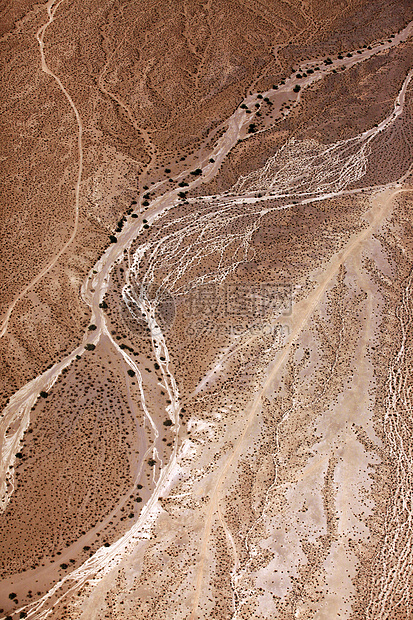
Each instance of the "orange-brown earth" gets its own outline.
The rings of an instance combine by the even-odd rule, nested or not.
[[[411,428],[412,248],[411,147],[413,120],[411,35],[394,45],[394,40],[412,18],[411,2],[280,2],[232,1],[71,4],[13,2],[0,8],[3,63],[2,83],[4,200],[1,257],[1,372],[5,427],[1,443],[6,493],[0,520],[1,617],[188,620],[203,619],[397,619],[411,616]],[[164,296],[153,317],[150,302],[160,285]],[[34,397],[28,413],[15,402]],[[21,436],[11,457],[6,459],[13,437]],[[363,134],[381,127],[371,140]],[[352,62],[371,50],[368,60]],[[68,363],[53,374],[54,363]],[[307,88],[305,78],[318,76]]]
[[[46,283],[40,282],[36,292],[45,310],[57,318],[45,326],[41,311],[26,297],[22,303],[30,304],[30,319],[37,334],[37,347],[24,341],[25,326],[18,321],[7,330],[1,347],[5,366],[3,390],[4,399],[74,343],[86,310],[78,298],[79,284],[107,242],[107,237],[136,194],[138,179],[141,187],[159,177],[167,165],[175,172],[181,169],[211,130],[232,112],[252,84],[272,82],[290,73],[292,67],[307,58],[320,57],[364,45],[401,29],[412,17],[409,1],[340,4],[328,2],[291,3],[227,2],[151,3],[141,7],[135,3],[79,4],[61,3],[45,36],[45,57],[51,71],[55,72],[75,103],[83,126],[83,148],[84,164],[80,194],[80,220],[76,238],[59,260],[51,275],[61,301],[54,305]],[[2,313],[6,312],[11,302],[54,257],[74,230],[74,189],[78,167],[76,118],[58,84],[42,71],[36,31],[47,22],[46,5],[12,2],[1,8],[3,72],[2,104],[3,108],[2,152],[4,213],[2,236]],[[72,308],[72,321],[62,330],[59,305]],[[7,370],[7,359],[18,356],[18,371]],[[149,164],[150,176],[139,178]],[[23,308],[17,305],[15,315],[23,314]]]

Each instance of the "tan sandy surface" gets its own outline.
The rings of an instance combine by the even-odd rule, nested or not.
[[[0,7],[3,127],[1,161],[4,181],[0,340],[3,408],[0,420],[0,619],[243,620],[385,620],[411,618],[412,542],[411,368],[412,364],[412,169],[413,105],[412,8],[410,2],[242,2],[222,1],[78,4],[51,0],[46,5],[15,1]]]

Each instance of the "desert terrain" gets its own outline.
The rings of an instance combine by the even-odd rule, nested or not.
[[[13,0],[0,6],[0,39],[3,64],[1,163],[3,184],[0,301],[1,413],[0,418],[0,619],[67,620],[407,620],[413,617],[413,458],[412,447],[413,288],[413,6],[408,0],[308,1],[209,0],[83,3],[51,0],[43,4]]]

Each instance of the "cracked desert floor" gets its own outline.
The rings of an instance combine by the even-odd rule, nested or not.
[[[0,139],[2,176],[0,314],[0,620],[406,620],[413,619],[413,5],[411,0],[53,0],[11,0],[0,3],[2,135]]]

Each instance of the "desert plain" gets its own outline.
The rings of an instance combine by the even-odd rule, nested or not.
[[[407,620],[413,617],[413,380],[413,6],[409,0],[288,0],[167,0],[86,2],[13,0],[0,6],[2,215],[0,299],[1,412],[0,423],[0,618],[44,620]]]

